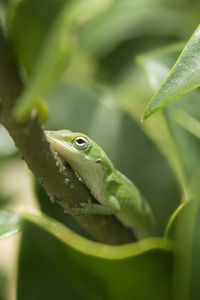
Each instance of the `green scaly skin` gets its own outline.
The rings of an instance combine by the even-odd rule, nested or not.
[[[88,188],[99,204],[94,204],[90,202],[83,204],[83,207],[75,208],[77,214],[92,214],[115,215],[122,224],[132,229],[134,233],[139,239],[153,235],[155,224],[154,217],[148,204],[136,187],[130,180],[113,167],[114,166],[101,147],[84,134],[67,130],[62,130],[58,131],[45,131],[46,135],[49,140],[52,147],[57,152],[61,159],[69,164],[78,176]]]

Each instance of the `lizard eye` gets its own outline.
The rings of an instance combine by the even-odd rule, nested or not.
[[[74,146],[78,149],[82,150],[86,150],[88,148],[89,144],[89,142],[86,138],[82,137],[76,137],[73,141]]]

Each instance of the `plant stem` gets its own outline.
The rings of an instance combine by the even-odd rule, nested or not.
[[[78,179],[73,172],[66,166],[64,166],[49,144],[40,125],[39,126],[37,116],[32,116],[22,124],[16,121],[11,114],[19,96],[23,90],[23,83],[20,77],[19,70],[11,50],[11,47],[2,30],[0,30],[0,121],[8,131],[13,139],[17,147],[21,152],[24,159],[33,173],[39,180],[46,190],[48,194],[66,210],[69,211],[90,199],[93,203],[95,200],[87,189]],[[124,227],[120,224],[114,216],[102,216],[98,215],[88,216],[80,216],[71,213],[79,223],[99,241],[109,244],[120,244],[135,241],[135,238],[131,231]]]

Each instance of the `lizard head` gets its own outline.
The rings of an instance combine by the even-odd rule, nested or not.
[[[105,153],[99,145],[98,145],[86,135],[78,132],[74,132],[67,130],[61,130],[57,131],[44,131],[53,149],[57,152],[61,159],[68,163],[71,167],[81,175],[81,173],[92,168],[100,170],[100,169],[104,172],[109,172],[112,168],[112,164]]]

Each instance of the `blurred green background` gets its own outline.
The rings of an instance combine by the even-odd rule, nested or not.
[[[200,119],[199,91],[198,89],[182,97],[159,112],[143,123],[140,121],[147,103],[169,72],[187,41],[199,23],[200,2],[193,0],[125,0],[83,1],[45,0],[41,1],[29,0],[0,1],[0,15],[1,25],[10,41],[26,85],[25,90],[16,109],[16,114],[19,118],[25,115],[32,109],[39,106],[41,97],[45,100],[49,108],[48,120],[43,124],[45,129],[67,129],[86,133],[102,147],[118,169],[130,178],[142,192],[151,206],[157,221],[157,234],[155,238],[129,245],[112,247],[85,240],[82,236],[92,240],[91,236],[80,227],[71,216],[65,214],[60,207],[51,203],[43,188],[37,183],[21,158],[6,130],[0,124],[0,238],[4,238],[18,231],[21,226],[23,234],[0,241],[0,300],[11,300],[16,299],[20,300],[45,299],[142,299],[200,299],[198,283],[200,272],[199,266],[198,205],[185,201],[190,199],[198,194],[198,184],[200,161],[200,141],[182,128],[173,118],[173,114],[176,109],[181,109]],[[21,217],[22,225],[17,216],[24,211],[34,214]],[[53,219],[48,219],[39,215],[41,211]],[[69,231],[63,224],[74,231],[77,235]],[[10,211],[6,217],[4,211]]]

